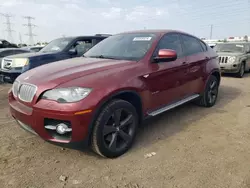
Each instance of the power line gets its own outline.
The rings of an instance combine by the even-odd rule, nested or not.
[[[10,22],[10,18],[14,16],[9,14],[0,13],[0,15],[1,15],[5,18],[6,22],[3,24],[6,24],[6,30],[5,30],[8,34],[8,40],[11,42],[13,42],[12,32],[14,32],[14,30],[12,30],[12,23]]]
[[[34,34],[32,29],[34,29],[32,28],[37,26],[33,24],[32,25],[31,20],[34,20],[35,18],[30,16],[26,16],[22,18],[27,19],[27,24],[22,24],[28,28],[28,34],[25,35],[29,36],[29,44],[32,45],[34,44],[34,36],[38,36]]]

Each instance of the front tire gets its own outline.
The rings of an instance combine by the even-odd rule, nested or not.
[[[133,143],[134,139],[136,135],[138,124],[138,115],[134,106],[130,103],[124,100],[116,99],[108,103],[103,109],[98,116],[97,120],[95,122],[92,135],[92,150],[101,156],[109,158],[113,158],[118,157],[122,155],[129,150]]]
[[[240,68],[238,73],[236,73],[236,76],[239,78],[243,78],[245,71],[245,64],[243,63],[241,63]]]
[[[215,105],[217,99],[219,87],[219,80],[214,76],[212,74],[207,82],[204,93],[203,93],[197,101],[197,104],[200,106],[207,107],[211,107]]]

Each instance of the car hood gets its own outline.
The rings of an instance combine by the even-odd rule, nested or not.
[[[6,57],[9,58],[14,58],[12,59],[17,58],[28,58],[39,57],[46,56],[51,54],[55,54],[55,52],[51,53],[52,52],[48,53],[36,52],[27,52],[29,53],[24,53],[8,56]]]
[[[56,62],[49,64],[44,65],[30,70],[20,75],[17,79],[22,82],[25,82],[39,86],[40,85],[50,85],[50,87],[55,87],[66,82],[72,81],[72,80],[92,74],[99,72],[107,71],[108,74],[112,74],[110,70],[113,69],[118,69],[131,64],[134,64],[133,61],[121,60],[102,59],[92,58],[79,57],[79,58],[70,59]]]
[[[216,53],[220,56],[239,56],[244,54],[245,53],[235,52],[218,52]]]

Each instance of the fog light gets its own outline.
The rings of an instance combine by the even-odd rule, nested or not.
[[[65,134],[67,132],[71,132],[72,130],[72,128],[69,128],[66,124],[60,123],[62,124],[57,125],[56,130],[57,133],[61,134]]]

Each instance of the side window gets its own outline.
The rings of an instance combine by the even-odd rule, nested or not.
[[[200,43],[200,41],[199,41],[195,38],[190,36],[184,35],[182,35],[183,43],[184,47],[184,51],[185,55],[188,55],[186,56],[196,54],[202,52],[203,52],[202,47]]]
[[[203,51],[207,51],[207,47],[206,44],[205,44],[201,41],[200,41]]]
[[[156,52],[155,56],[156,54],[157,56],[158,51],[161,49],[168,49],[175,50],[177,54],[177,56],[178,58],[183,56],[182,46],[181,43],[180,39],[179,34],[167,34],[164,36],[163,37],[158,44]]]
[[[92,39],[86,39],[84,40],[80,40],[76,41],[74,45],[73,44],[72,49],[75,49],[77,53],[77,55],[81,56],[82,55],[86,52],[93,46],[93,42]]]
[[[93,44],[95,45],[99,43],[100,42],[106,38],[96,38],[98,39],[93,39]]]

